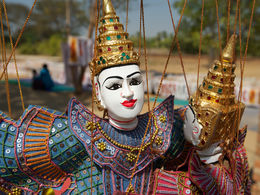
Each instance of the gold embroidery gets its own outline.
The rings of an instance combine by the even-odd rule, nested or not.
[[[107,134],[102,128],[98,122],[97,122],[94,124],[91,123],[93,122],[88,122],[86,126],[89,125],[88,128],[89,131],[92,128],[90,127],[95,127],[99,129],[103,136],[113,144],[121,148],[127,149],[131,151],[127,154],[127,160],[132,161],[136,158],[134,152],[140,150],[140,147],[135,147],[127,145],[121,144],[114,140],[109,136]],[[155,127],[155,131],[151,138],[149,142],[148,142],[142,146],[141,151],[143,151],[155,141],[155,138],[158,133],[159,129],[157,123],[156,117],[153,114],[154,123]],[[103,148],[101,149],[105,150],[105,148]]]
[[[135,191],[132,185],[133,184],[129,184],[129,186],[127,190],[127,192],[134,193],[135,193]]]
[[[66,173],[64,172],[52,162],[49,154],[48,139],[52,124],[54,119],[51,114],[44,110],[40,110],[36,117],[41,117],[39,118],[34,118],[29,125],[28,132],[25,134],[32,137],[25,139],[25,146],[24,153],[26,166],[27,166],[31,169],[37,174],[41,177],[49,180],[53,180],[59,182],[66,177]],[[43,124],[38,124],[34,122],[45,123]],[[30,142],[36,142],[34,143],[28,143]]]
[[[35,167],[33,167],[33,170],[35,170],[42,167],[46,166],[46,165],[50,165],[50,163],[48,162],[41,164]],[[48,166],[49,167],[51,166]]]
[[[95,129],[96,129],[96,124],[94,122],[90,121],[88,121],[86,125],[86,129],[91,131]]]
[[[102,142],[101,142],[97,144],[97,148],[101,151],[104,151],[106,148],[106,143]]]
[[[48,128],[47,130],[42,129],[28,128],[29,131],[40,132],[45,133],[49,133],[49,132]]]
[[[48,149],[47,148],[46,146],[42,147],[38,147],[28,148],[24,149],[24,152],[35,151]]]
[[[47,155],[45,155],[40,157],[35,158],[31,158],[27,160],[27,162],[36,161],[48,158],[50,157]]]
[[[25,147],[36,147],[45,146],[46,144],[46,142],[42,143],[38,143],[30,144],[25,144]]]
[[[165,123],[166,121],[166,117],[164,115],[160,115],[159,120],[161,121],[159,122]]]
[[[40,160],[26,164],[29,166],[33,165],[44,162],[49,162],[49,159],[44,159]]]
[[[31,122],[30,126],[39,127],[48,128],[50,126],[41,124],[32,123]]]
[[[32,133],[27,133],[28,136],[41,137],[41,136],[46,137],[48,137],[48,134]]]
[[[37,116],[43,119],[47,120],[51,120],[51,118],[43,115],[40,113],[38,113]]]
[[[35,118],[34,121],[41,123],[49,124],[49,122],[45,120],[40,120],[42,119]]]
[[[45,139],[27,139],[24,141],[29,142],[45,142]]]
[[[155,141],[155,142],[157,145],[161,145],[162,144],[162,140],[161,137],[157,137]]]
[[[25,157],[28,158],[35,156],[42,155],[42,154],[46,154],[45,151],[38,151],[40,152],[36,152],[31,154],[26,154]]]
[[[130,152],[128,153],[127,154],[127,160],[131,162],[133,162],[137,157],[138,156]]]

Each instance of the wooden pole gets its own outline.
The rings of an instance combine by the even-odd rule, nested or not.
[[[89,10],[89,14],[90,12],[89,16],[90,22],[89,24],[87,37],[90,39],[93,37],[93,33],[95,28],[96,19],[95,16],[95,10],[97,9],[97,5],[96,2],[92,0],[90,3]]]
[[[71,7],[70,9],[71,5],[71,0],[66,0],[66,31],[67,39],[70,34],[71,28]]]
[[[71,30],[71,10],[70,8],[71,4],[71,0],[66,0],[66,6],[65,4],[66,8],[66,27],[65,28],[66,32],[66,36],[65,34],[67,42],[67,43],[64,44],[68,47],[66,47],[66,52],[64,53],[68,53],[64,55],[68,58],[68,59],[65,59],[64,63],[64,67],[66,78],[66,84],[68,84],[72,82],[71,68],[70,70],[68,63],[69,59],[69,51],[68,40]]]

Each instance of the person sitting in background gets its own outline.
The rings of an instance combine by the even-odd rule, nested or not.
[[[44,88],[44,86],[43,85],[40,77],[35,69],[32,70],[33,75],[32,82],[32,89],[37,90],[43,90]]]
[[[40,72],[40,79],[43,85],[43,89],[46,90],[50,91],[54,86],[54,83],[52,79],[49,71],[48,68],[47,64],[43,64],[43,66]]]

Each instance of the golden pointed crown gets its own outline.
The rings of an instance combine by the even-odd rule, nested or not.
[[[100,19],[99,34],[97,38],[96,57],[94,57],[90,63],[91,72],[97,75],[104,69],[110,67],[121,65],[131,64],[135,64],[140,65],[139,57],[137,53],[133,51],[133,42],[128,39],[128,33],[124,31],[124,26],[119,21],[119,17],[117,16],[113,6],[110,0],[103,0],[103,7],[102,11],[104,16]]]
[[[191,102],[197,115],[199,121],[203,127],[202,132],[200,138],[201,142],[199,146],[203,148],[220,141],[226,141],[231,135],[238,127],[244,108],[244,104],[237,102],[234,90],[235,90],[235,86],[234,82],[235,78],[235,70],[236,66],[233,62],[235,57],[235,50],[236,36],[234,33],[229,40],[223,52],[222,56],[220,56],[220,60],[216,60],[212,65],[203,81],[201,86],[198,89],[196,94],[191,97]],[[240,109],[240,119],[238,113]]]

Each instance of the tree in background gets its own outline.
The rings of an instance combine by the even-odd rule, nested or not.
[[[19,29],[23,24],[24,23],[24,19],[23,17],[29,11],[27,7],[18,3],[7,3],[9,4],[5,4],[6,8],[6,10],[10,10],[11,14],[7,13],[8,21],[11,33],[11,35],[17,34],[17,33]],[[3,26],[4,38],[6,45],[7,48],[11,48],[9,34],[6,18],[5,13],[3,6],[1,6],[2,18]],[[18,13],[17,10],[20,10]]]
[[[31,18],[31,24],[35,27],[35,31],[40,38],[48,38],[54,34],[65,34],[66,26],[66,0],[38,0],[35,9]],[[77,0],[75,1],[71,1],[70,6],[71,34],[79,35],[79,32],[88,25],[88,18],[87,16],[85,2],[81,0]]]
[[[255,9],[253,22],[250,36],[248,52],[251,55],[256,56],[260,56],[260,1],[258,0],[256,0],[255,5]],[[249,17],[251,10],[249,9],[247,9],[240,14],[242,14],[241,18],[243,19],[245,24],[242,29],[242,33],[247,33],[250,20],[250,17]],[[243,1],[242,4],[241,8],[244,7],[248,6],[248,1]],[[250,1],[250,9],[252,6],[252,1]]]
[[[10,23],[11,30],[13,33],[17,33],[17,31],[23,26],[27,13],[28,15],[29,9],[26,5],[25,5],[18,3],[7,3],[6,6],[8,18],[9,25]],[[4,13],[2,13],[3,20],[6,21],[5,18]],[[4,12],[4,10],[1,11]],[[20,11],[17,11],[18,10]]]
[[[178,36],[183,51],[189,53],[198,53],[200,34],[201,15],[202,1],[193,0],[189,0],[185,9]],[[219,48],[218,41],[218,30],[217,23],[216,6],[215,1],[205,1],[203,24],[203,33],[202,52],[211,54],[214,59],[213,53],[218,53],[215,51]],[[253,21],[248,53],[252,55],[260,55],[259,43],[260,35],[260,2],[256,0],[254,19]],[[253,1],[240,0],[241,15],[242,37],[243,49],[245,46],[247,33],[249,26],[250,17]],[[227,37],[227,21],[228,11],[227,0],[218,0],[218,6],[220,22],[220,29],[222,40],[223,46]],[[231,5],[230,16],[230,33],[233,33],[235,20],[236,10],[236,0],[230,0]],[[173,5],[173,6],[178,12],[180,14],[182,10],[185,0],[176,0]],[[236,32],[239,33],[239,26],[237,22]]]
[[[57,55],[61,54],[61,50],[60,46],[62,41],[66,41],[66,1],[62,0],[38,0],[38,1],[24,33],[20,45],[19,50],[21,53],[36,54]],[[86,11],[86,5],[84,0],[76,0],[71,2],[70,8],[71,12],[71,34],[75,35],[79,35],[83,30],[87,28],[89,22],[88,18],[88,14]],[[14,18],[17,13],[17,9],[10,4],[10,6],[7,6],[13,9],[8,10],[9,18]],[[24,22],[26,16],[27,16],[29,8],[21,4],[16,4],[28,9],[23,12],[27,12],[21,14],[22,21]],[[16,26],[22,27],[22,24],[16,21]]]
[[[19,49],[23,53],[56,55],[60,55],[60,43],[66,40],[66,0],[38,0],[28,25],[21,41]],[[189,0],[185,10],[178,36],[183,52],[194,54],[198,53],[200,34],[200,20],[202,1],[193,0]],[[70,33],[73,35],[79,35],[87,29],[86,37],[93,38],[96,20],[95,16],[96,4],[96,0],[70,0],[71,20]],[[212,54],[217,53],[219,45],[218,45],[217,22],[215,1],[205,1],[202,50],[203,53]],[[10,21],[12,31],[18,33],[29,11],[28,7],[22,4],[16,3],[7,4],[9,23]],[[260,41],[260,1],[256,1],[254,19],[252,27],[248,53],[250,55],[260,56],[260,44],[256,44]],[[252,4],[253,1],[240,0],[241,11],[242,33],[243,38],[242,42],[244,47],[248,30]],[[172,38],[171,34],[164,32],[160,32],[154,37],[147,38],[147,47],[158,48],[170,48]],[[219,0],[219,12],[222,43],[224,44],[226,38],[227,20],[227,0]],[[231,4],[230,33],[233,33],[236,9],[236,0],[230,0]],[[112,0],[117,10],[126,10],[126,0]],[[175,0],[173,7],[180,14],[185,0]],[[138,45],[139,34],[131,36]],[[135,2],[135,0],[129,0],[130,9]],[[238,24],[236,31],[238,33]],[[53,45],[58,45],[57,47]]]

